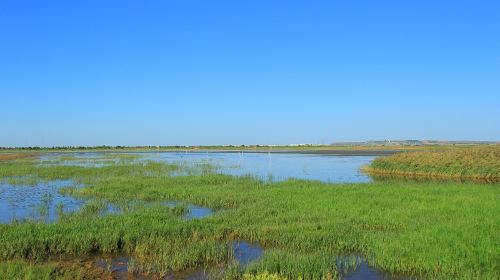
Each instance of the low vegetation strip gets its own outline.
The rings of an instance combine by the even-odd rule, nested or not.
[[[364,169],[367,172],[372,174],[411,177],[421,177],[454,178],[462,180],[475,180],[493,182],[500,182],[500,145],[473,147],[456,149],[419,151],[402,153],[393,155],[388,157],[380,157],[373,161],[372,164]]]
[[[28,158],[32,158],[36,156],[37,155],[31,154],[16,153],[12,154],[0,154],[0,161],[14,160],[19,159]]]

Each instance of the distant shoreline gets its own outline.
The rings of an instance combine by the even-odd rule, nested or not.
[[[403,152],[406,150],[341,150],[296,150],[292,149],[288,150],[222,150],[186,150],[185,152],[190,153],[254,153],[261,154],[265,153],[278,154],[313,154],[320,155],[359,156],[372,156],[391,155],[397,153]],[[166,153],[171,152],[184,152],[180,150],[166,151],[162,151],[156,152],[164,152]],[[146,153],[155,151],[142,151]]]
[[[128,149],[112,150],[94,150],[76,149],[72,150],[68,149],[69,150],[39,150],[35,151],[17,150],[6,150],[0,151],[0,154],[11,155],[29,154],[31,156],[38,154],[54,154],[77,153],[192,153],[207,153],[211,154],[218,153],[233,153],[272,154],[301,154],[333,156],[382,156],[391,155],[407,151],[412,151],[409,149],[383,149],[378,150],[372,149],[361,150],[349,149],[289,149],[261,150],[243,149],[239,150],[233,149],[179,149],[165,150],[143,149],[134,149],[126,150]]]
[[[139,146],[135,147],[117,146],[71,147],[55,147],[51,148],[43,147],[30,147],[10,148],[0,147],[0,154],[26,154],[59,153],[158,153],[172,153],[176,152],[187,153],[262,153],[285,154],[301,154],[343,156],[382,156],[391,155],[403,152],[429,150],[442,150],[459,149],[468,147],[489,146],[498,146],[498,144],[486,144],[480,145],[465,144],[461,145],[417,145],[413,146],[407,145],[381,146],[277,146],[175,146]]]

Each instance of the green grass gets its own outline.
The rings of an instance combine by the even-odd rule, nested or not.
[[[35,176],[41,180],[72,179],[77,183],[87,184],[85,188],[67,188],[63,191],[74,196],[92,198],[90,206],[53,224],[31,223],[0,225],[0,259],[8,262],[1,265],[8,267],[11,260],[25,260],[41,265],[60,256],[77,259],[88,255],[118,253],[131,255],[135,260],[133,270],[161,274],[171,270],[178,271],[203,267],[211,268],[230,265],[225,276],[229,278],[260,279],[334,279],[338,276],[336,255],[356,254],[363,255],[374,267],[394,273],[421,276],[432,279],[498,279],[500,275],[500,189],[498,184],[458,183],[419,183],[399,182],[363,184],[328,184],[315,181],[293,180],[282,182],[266,182],[250,177],[238,177],[202,172],[193,172],[186,176],[170,176],[182,167],[174,164],[152,163],[123,163],[97,168],[87,168],[71,166],[38,166],[32,162],[24,160],[0,165],[0,179],[16,176]],[[185,220],[180,217],[185,210],[156,205],[138,205],[119,215],[95,215],[102,199],[124,205],[131,201],[153,201],[176,200],[190,202],[218,209],[214,215],[200,220]],[[266,250],[264,258],[242,270],[233,266],[231,245],[232,240],[245,240],[262,245]]]
[[[7,261],[9,262],[0,263],[0,274],[3,280],[4,279],[52,279],[56,269],[55,265],[35,265],[28,263],[24,261]]]
[[[63,279],[73,280],[96,279],[110,279],[110,275],[102,271],[90,269],[87,267],[83,267],[79,264],[53,263],[55,262],[40,264],[33,263],[22,260],[15,260],[13,261],[0,262],[0,279],[12,279],[19,280],[23,279],[28,280],[40,280]]]
[[[365,170],[371,173],[382,175],[390,175],[408,177],[430,177],[453,178],[461,180],[481,180],[493,182],[500,182],[500,145],[493,145],[491,146],[473,147],[457,149],[443,150],[434,150],[411,152],[397,154],[387,157],[380,157],[373,161]]]

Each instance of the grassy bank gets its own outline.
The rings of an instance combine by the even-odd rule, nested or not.
[[[396,154],[389,157],[380,157],[373,161],[371,165],[365,168],[367,172],[380,175],[384,175],[408,177],[423,177],[450,178],[460,180],[471,180],[495,182],[500,182],[500,145],[495,145],[491,146],[462,148],[458,149],[419,151]]]
[[[54,273],[61,271],[61,266],[53,265],[59,259],[78,259],[98,254],[125,254],[134,257],[133,271],[156,275],[189,269],[228,267],[225,277],[252,279],[257,275],[274,278],[334,279],[338,277],[337,255],[361,254],[373,266],[391,273],[420,276],[432,279],[496,279],[500,277],[500,215],[500,189],[498,184],[417,183],[329,184],[314,181],[290,180],[283,182],[266,182],[250,177],[235,177],[211,173],[209,168],[196,169],[185,176],[171,176],[184,167],[173,164],[121,162],[100,168],[69,166],[40,166],[30,159],[3,164],[0,169],[0,178],[32,176],[40,180],[73,179],[76,184],[86,184],[84,188],[68,188],[63,191],[74,196],[111,201],[126,208],[133,201],[159,202],[170,200],[186,201],[217,209],[214,215],[200,220],[185,220],[180,217],[181,211],[158,204],[147,206],[140,203],[121,214],[99,216],[93,211],[82,211],[65,217],[55,224],[31,223],[0,225],[0,258],[3,262],[0,269],[11,269],[19,262],[30,262],[37,266],[32,269],[53,269]],[[235,267],[230,244],[236,240],[245,240],[263,246],[266,250],[263,258],[244,269]]]

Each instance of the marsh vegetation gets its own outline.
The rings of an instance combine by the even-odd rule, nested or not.
[[[410,177],[445,178],[466,181],[475,181],[500,182],[500,145],[491,145],[489,146],[484,146],[455,149],[415,151],[415,152],[395,154],[389,157],[380,157],[373,161],[370,166],[365,168],[366,172],[382,175]]]
[[[114,154],[103,154],[98,158],[85,160],[106,161],[101,165],[67,164],[82,158],[51,158],[52,164],[41,164],[39,160],[30,158],[0,163],[0,181],[9,182],[9,188],[24,187],[24,178],[34,180],[39,184],[62,180],[72,182],[57,189],[57,194],[85,202],[79,209],[65,213],[52,223],[37,219],[12,222],[0,225],[0,274],[10,278],[25,278],[32,279],[118,277],[118,271],[112,272],[113,260],[126,263],[125,275],[146,278],[172,277],[178,279],[196,275],[201,278],[228,279],[328,279],[349,278],[349,272],[365,265],[380,277],[440,279],[497,279],[500,275],[500,239],[497,234],[500,230],[500,190],[498,184],[442,182],[412,182],[332,183],[300,179],[266,180],[257,176],[235,176],[221,173],[208,163],[191,164],[146,160]],[[194,206],[210,209],[209,214],[195,219],[187,218]],[[105,211],[111,204],[120,211]]]

